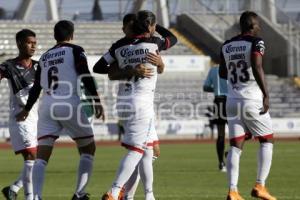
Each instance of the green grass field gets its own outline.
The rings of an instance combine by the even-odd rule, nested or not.
[[[226,180],[226,174],[218,171],[214,144],[197,144],[161,144],[162,155],[154,164],[155,176],[154,189],[155,195],[157,200],[175,200],[179,199],[202,200],[200,199],[214,200],[225,199],[227,191]],[[300,150],[300,141],[288,142],[278,141],[275,146],[272,169],[268,181],[269,190],[281,200],[293,200],[300,199],[300,172],[299,168],[300,162],[299,156]],[[77,164],[78,160],[77,152],[75,148],[64,148],[60,147],[55,149],[51,160],[47,168],[46,180],[43,193],[45,200],[62,200],[71,199],[75,185]],[[125,151],[121,147],[117,146],[102,147],[98,146],[92,178],[87,190],[91,195],[92,199],[99,199],[100,195],[107,190],[113,181],[118,164]],[[239,184],[240,193],[247,199],[252,199],[250,196],[250,191],[255,181],[256,173],[256,155],[258,144],[253,142],[247,143],[242,155]],[[20,157],[14,155],[10,149],[0,149],[0,186],[1,188],[9,184],[18,176],[22,163]],[[143,194],[140,186],[137,195],[137,200],[143,199]],[[23,197],[22,192],[20,192],[19,199]],[[0,199],[4,199],[1,195]]]

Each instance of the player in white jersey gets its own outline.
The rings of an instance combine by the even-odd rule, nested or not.
[[[229,192],[226,200],[244,200],[239,194],[237,185],[238,183],[240,157],[245,139],[246,133],[249,133],[259,140],[260,144],[258,155],[258,167],[256,183],[250,194],[254,197],[267,200],[273,200],[277,199],[269,194],[265,187],[265,182],[268,176],[271,167],[273,147],[273,130],[270,115],[268,111],[269,107],[269,96],[265,80],[263,67],[262,64],[265,48],[263,40],[257,37],[260,27],[257,14],[250,11],[245,11],[240,18],[240,22],[241,34],[225,42],[222,47],[221,54],[220,77],[228,79],[228,90],[226,111],[228,119],[230,143],[231,147],[227,157],[227,164]]]
[[[102,199],[118,199],[119,194],[121,189],[136,168],[139,164],[142,181],[143,180],[146,199],[150,200],[154,199],[152,188],[153,178],[152,162],[153,150],[148,151],[147,144],[151,142],[151,135],[155,133],[154,120],[154,111],[153,104],[154,94],[157,77],[157,67],[149,63],[146,58],[148,53],[156,53],[157,51],[164,50],[175,44],[177,40],[175,36],[167,30],[159,26],[156,26],[154,14],[148,11],[140,11],[138,14],[133,26],[133,30],[136,34],[132,37],[125,37],[113,44],[108,54],[106,54],[100,59],[99,63],[104,62],[98,67],[105,68],[105,66],[117,61],[121,71],[131,77],[122,81],[119,85],[117,108],[120,119],[124,125],[125,132],[122,145],[128,149],[128,153],[121,162],[117,176],[110,190],[107,194],[103,195]],[[139,77],[134,68],[140,67],[143,63],[152,76],[146,77]],[[151,36],[155,31],[155,26],[160,34],[165,38],[163,39]],[[94,68],[94,73],[99,70]]]
[[[72,44],[74,29],[73,23],[69,21],[63,20],[57,23],[54,28],[54,36],[57,44],[41,56],[40,61],[41,70],[40,73],[40,79],[37,79],[30,93],[28,101],[25,108],[20,115],[26,116],[39,95],[42,88],[43,94],[40,101],[39,108],[38,131],[38,144],[37,157],[33,169],[34,200],[42,199],[42,190],[44,179],[45,169],[51,154],[55,140],[58,138],[63,128],[76,143],[80,154],[80,158],[78,171],[77,186],[72,200],[85,200],[89,199],[88,195],[85,191],[92,169],[95,150],[95,145],[93,131],[90,123],[80,104],[80,85],[81,81],[92,96],[94,103],[94,107],[97,118],[104,117],[103,108],[100,101],[93,78],[89,71],[86,58],[82,47]]]
[[[37,109],[34,107],[32,112],[24,122],[17,122],[16,115],[22,110],[26,103],[29,91],[33,85],[35,78],[35,74],[38,67],[38,62],[31,59],[36,49],[36,36],[34,32],[28,29],[23,29],[16,34],[16,41],[19,52],[19,54],[16,58],[7,60],[0,65],[0,79],[7,78],[10,90],[10,105],[9,128],[10,138],[12,146],[16,154],[22,154],[24,161],[23,170],[22,170],[19,178],[11,185],[2,189],[3,194],[7,200],[12,200],[17,198],[17,192],[23,187],[24,187],[25,200],[31,200],[33,196],[32,185],[32,169],[34,162],[36,151],[37,137],[36,139],[37,131]]]
[[[138,77],[151,77],[153,73],[152,74],[152,70],[147,69],[144,65],[140,65],[135,68],[128,68],[120,69],[117,62],[115,62],[108,67],[100,62],[105,62],[101,59],[95,64],[94,69],[97,69],[97,73],[108,74],[109,80],[122,80],[127,79],[133,76],[134,73]],[[127,200],[133,199],[140,179],[139,170],[138,165],[135,170],[120,192],[119,198],[123,200],[123,198]],[[123,26],[122,30],[127,38],[131,38],[135,36],[132,30],[132,24],[136,18],[136,14],[130,13],[123,16]],[[158,137],[156,131],[152,131],[151,136],[153,137],[148,145],[147,151],[152,151],[152,145],[153,147],[153,160],[159,157],[160,153],[160,149]],[[164,71],[164,64],[162,60],[161,56],[150,52],[147,56],[147,61],[158,67],[157,68],[157,72],[160,74]],[[124,125],[119,120],[119,126],[121,126],[124,132]],[[104,66],[106,68],[101,68]],[[109,52],[106,53],[109,54]]]

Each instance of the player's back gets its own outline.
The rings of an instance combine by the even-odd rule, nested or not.
[[[76,67],[74,51],[78,49],[83,49],[76,45],[71,44],[63,44],[57,45],[42,55],[40,60],[41,72],[41,86],[48,95],[57,96],[72,97],[70,96],[78,95],[78,88],[80,87],[80,83],[78,77],[75,67]]]
[[[239,35],[227,41],[223,44],[222,49],[222,56],[225,61],[228,73],[227,75],[228,79],[228,98],[236,98],[258,100],[262,100],[262,93],[254,77],[252,69],[252,61],[251,63],[252,56],[255,56],[255,54],[260,54],[261,57],[264,53],[264,43],[261,38],[254,37],[250,35]]]
[[[157,53],[158,49],[158,45],[150,38],[135,38],[137,39],[129,38],[125,38],[116,43],[114,51],[115,57],[118,62],[120,68],[123,68],[127,66],[135,67],[136,65],[141,64],[145,65],[148,68],[153,68],[153,76],[148,78],[136,77],[132,77],[125,82],[127,83],[121,82],[119,90],[119,96],[124,96],[133,95],[136,100],[140,97],[146,98],[150,101],[153,101],[154,93],[156,85],[157,77],[157,72],[156,67],[148,62],[147,61],[146,57],[149,52],[153,53]]]

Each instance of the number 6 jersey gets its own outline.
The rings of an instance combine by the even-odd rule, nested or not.
[[[222,62],[226,63],[228,84],[228,93],[227,97],[231,98],[235,98],[257,100],[262,100],[263,95],[254,77],[252,69],[251,56],[263,56],[265,48],[263,40],[259,38],[248,35],[239,35],[229,40],[224,43],[222,47],[221,56]]]

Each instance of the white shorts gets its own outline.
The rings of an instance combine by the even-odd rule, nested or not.
[[[38,118],[36,106],[34,106],[31,111],[30,111],[28,116],[25,121],[17,122],[15,118],[16,113],[11,113],[9,121],[9,130],[11,143],[14,150],[16,154],[20,153],[24,151],[34,152],[36,151],[37,141],[37,124]]]
[[[38,140],[47,137],[58,138],[63,131],[69,135],[73,140],[89,138],[94,136],[91,124],[88,120],[87,116],[80,105],[80,101],[79,97],[75,96],[70,99],[61,100],[55,99],[48,95],[44,94],[40,103],[38,115],[39,115],[38,126]]]
[[[258,113],[261,112],[263,106],[261,101],[248,100],[229,98],[228,97],[226,107],[227,117],[229,129],[229,138],[237,140],[244,139],[245,135],[249,133],[253,135],[253,136],[257,138],[261,137],[265,138],[272,137],[273,135],[272,123],[269,112],[262,115]]]
[[[122,146],[123,146],[131,150],[134,150],[142,153],[146,149],[153,148],[153,141],[155,137],[157,135],[155,127],[155,121],[154,117],[150,118],[139,119],[129,120],[122,120],[121,122],[124,128],[124,136],[122,140]]]

